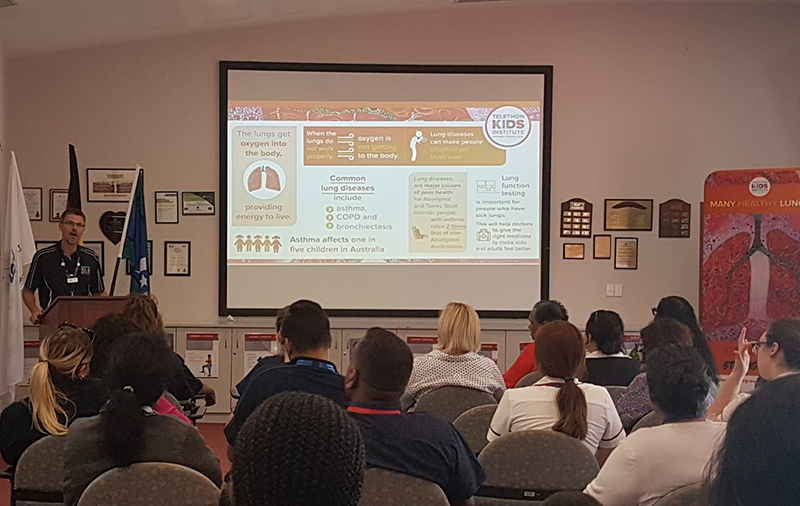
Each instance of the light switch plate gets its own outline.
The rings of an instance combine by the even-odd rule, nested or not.
[[[606,285],[606,296],[609,297],[614,297],[614,284],[612,284],[610,283]]]
[[[614,287],[614,296],[617,297],[622,297],[623,295],[623,285],[621,284],[615,284]]]

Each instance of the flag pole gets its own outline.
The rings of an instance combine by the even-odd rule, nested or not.
[[[131,190],[129,203],[124,224],[122,237],[118,254],[116,258],[115,265],[110,292],[110,296],[114,295],[120,263],[124,249],[131,212],[133,202],[140,175],[143,169],[137,163],[136,168],[136,176]]]

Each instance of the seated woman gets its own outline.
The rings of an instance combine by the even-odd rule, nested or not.
[[[109,362],[109,354],[118,340],[128,338],[130,335],[142,331],[134,321],[122,313],[112,313],[99,318],[94,326],[95,337],[93,346],[94,350],[94,356],[92,360],[92,376],[101,379],[105,377]],[[172,404],[163,394],[152,408],[158,413],[174,416],[190,424],[190,419],[185,416],[178,403]],[[182,379],[180,371],[173,368],[170,376],[174,378],[177,372],[178,377]]]
[[[172,356],[163,333],[138,333],[118,340],[111,351],[105,380],[111,394],[108,404],[100,415],[80,420],[73,424],[67,436],[65,448],[65,476],[64,485],[65,505],[75,505],[88,485],[106,471],[140,462],[165,462],[179,464],[196,470],[219,486],[222,482],[219,460],[194,427],[170,416],[159,415],[151,408],[160,397],[167,379]]]
[[[536,351],[537,366],[546,376],[530,387],[509,389],[503,397],[491,422],[487,440],[492,441],[510,432],[529,430],[553,430],[578,439],[595,455],[599,463],[604,462],[610,452],[625,439],[625,433],[609,393],[604,387],[580,382],[577,376],[583,365],[585,354],[584,341],[579,330],[571,323],[558,321],[546,324],[537,332]]]
[[[499,401],[505,390],[503,378],[495,362],[489,358],[476,353],[481,349],[480,332],[480,322],[477,312],[467,304],[451,301],[441,313],[438,322],[438,342],[433,351],[415,359],[412,374],[401,401],[402,406],[407,408],[413,405],[421,396],[435,389],[447,386],[465,387],[490,393]]]
[[[639,373],[640,365],[638,361],[634,360],[624,352],[624,326],[619,314],[613,311],[599,310],[592,313],[586,325],[586,356],[587,382],[603,386],[622,386],[627,387]]]
[[[685,298],[678,296],[669,296],[661,299],[656,308],[653,308],[653,312],[655,321],[666,319],[674,319],[687,326],[691,332],[692,338],[692,345],[698,352],[705,362],[708,369],[709,376],[712,382],[710,393],[711,398],[716,396],[717,385],[719,385],[720,380],[715,361],[709,345],[707,339],[701,329],[694,310],[690,303]]]
[[[751,348],[756,355],[760,377],[767,381],[771,381],[781,377],[800,373],[800,318],[784,318],[773,322],[757,342],[747,341],[745,328],[740,332],[733,370],[730,376],[721,386],[717,396],[708,411],[708,418],[723,421],[729,421],[732,414],[741,403],[748,399],[750,394],[740,393],[741,385],[749,369],[751,360],[750,352]]]
[[[616,401],[616,407],[624,427],[628,433],[638,421],[653,410],[647,388],[646,373],[639,373]],[[670,344],[678,344],[686,346],[692,346],[692,335],[688,327],[675,320],[669,319],[661,319],[652,323],[641,330],[641,337],[643,346],[642,355],[643,360],[646,364],[647,354],[662,346]]]
[[[727,427],[726,435],[711,464],[710,506],[775,506],[796,505],[800,496],[800,467],[795,464],[800,453],[800,440],[797,429],[797,421],[800,417],[800,375],[789,375],[767,382],[761,387],[733,413]]]
[[[187,401],[198,395],[203,395],[207,406],[212,406],[217,402],[214,389],[197,378],[185,364],[183,359],[178,353],[173,353],[173,372],[168,381],[166,390],[181,401]],[[122,313],[131,320],[136,328],[143,332],[164,332],[164,327],[162,317],[157,308],[158,301],[150,294],[130,294],[126,299]]]
[[[92,353],[91,339],[85,331],[64,325],[41,342],[39,350],[40,362],[33,367],[30,380],[30,396],[7,407],[0,416],[0,451],[4,461],[15,467],[26,448],[47,435],[65,435],[71,423],[78,418],[97,415],[108,399],[107,391],[101,381],[88,377]]]
[[[535,304],[528,317],[529,323],[528,327],[531,337],[531,339],[535,341],[536,334],[539,328],[547,323],[554,321],[568,321],[568,314],[566,309],[561,302],[554,300],[541,300]],[[505,383],[508,388],[514,388],[521,379],[528,374],[536,371],[535,350],[535,343],[530,343],[522,352],[515,362],[507,370],[503,375]]]
[[[652,401],[657,411],[666,420],[663,425],[638,430],[627,438],[611,455],[596,477],[583,491],[605,506],[651,506],[673,490],[703,482],[705,469],[725,429],[725,424],[707,421],[705,417],[704,402],[711,385],[704,361],[693,347],[670,344],[647,353],[647,383]]]

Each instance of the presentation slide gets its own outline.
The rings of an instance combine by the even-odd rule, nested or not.
[[[470,81],[484,82],[487,76],[447,76],[463,90],[443,95],[441,75],[404,75],[300,73],[240,70],[228,72],[225,225],[226,309],[275,309],[298,297],[314,298],[334,309],[440,309],[448,300],[464,300],[479,309],[516,310],[527,308],[538,298],[541,251],[542,153],[542,75],[526,75],[530,90],[493,94],[479,88],[470,91]],[[510,283],[497,291],[509,289],[522,300],[484,294],[488,280]],[[376,93],[375,80],[387,82],[386,91],[406,82],[413,92]],[[342,80],[370,93],[336,92]],[[289,89],[280,88],[279,81],[296,82]]]

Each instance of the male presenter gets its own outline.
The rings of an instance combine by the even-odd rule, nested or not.
[[[80,245],[86,226],[86,216],[78,209],[69,209],[62,213],[58,227],[61,234],[61,240],[54,245],[40,250],[34,255],[22,294],[24,302],[31,314],[30,320],[33,324],[38,324],[42,314],[59,296],[102,296],[106,295],[103,279],[103,273],[99,258],[92,250]],[[38,290],[39,305],[37,305],[34,293]]]

